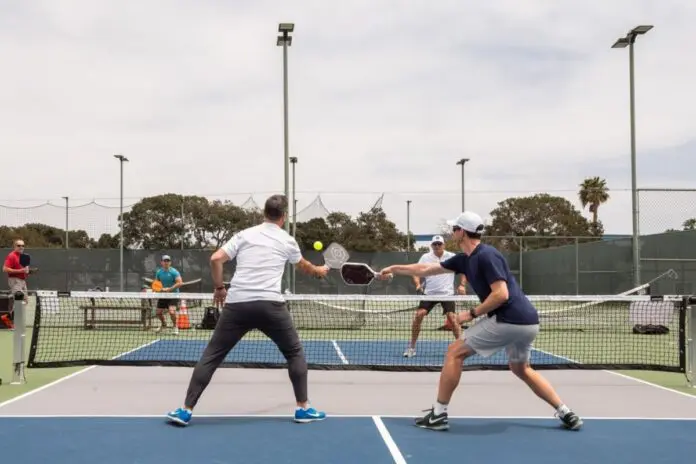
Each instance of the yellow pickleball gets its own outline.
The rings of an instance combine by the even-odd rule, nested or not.
[[[323,247],[323,245],[321,241],[315,241],[313,245],[314,249],[318,251],[320,251]]]

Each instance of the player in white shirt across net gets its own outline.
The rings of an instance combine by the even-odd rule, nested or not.
[[[409,345],[404,353],[403,357],[412,357],[416,355],[416,345],[420,332],[423,319],[436,305],[440,305],[448,321],[447,325],[452,327],[454,338],[458,339],[461,334],[461,327],[456,321],[455,301],[439,301],[430,298],[420,302],[412,323],[412,337]],[[417,292],[429,296],[448,295],[454,295],[454,288],[455,274],[441,274],[439,275],[425,277],[423,283],[419,277],[413,277]],[[419,259],[419,263],[436,263],[444,261],[454,256],[454,253],[445,250],[443,236],[435,235],[430,242],[432,251],[425,254]],[[466,279],[464,275],[460,275],[460,282],[457,288],[457,294],[466,294]]]

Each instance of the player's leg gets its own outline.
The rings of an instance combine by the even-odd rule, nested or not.
[[[451,326],[454,338],[457,340],[461,337],[462,330],[461,326],[457,321],[457,317],[455,303],[454,301],[445,301],[440,303],[443,309],[443,314],[446,318],[449,326]]]
[[[420,333],[422,322],[436,304],[434,301],[420,301],[418,308],[415,313],[412,323],[411,340],[406,350],[403,355],[405,357],[412,357],[416,355],[416,344]]]
[[[248,322],[250,318],[248,306],[243,303],[227,304],[223,307],[220,317],[209,342],[194,369],[189,383],[183,408],[179,408],[167,414],[168,419],[185,426],[191,418],[192,413],[202,394],[209,384],[214,373],[227,355],[251,328]]]
[[[163,299],[158,299],[156,306],[156,316],[160,321],[160,326],[154,331],[159,332],[165,328],[166,328],[166,321],[164,315],[164,311],[167,307],[167,301]]]
[[[538,325],[532,326],[515,326],[509,328],[517,332],[515,340],[506,347],[510,369],[520,379],[540,398],[553,407],[565,427],[574,430],[580,429],[583,424],[581,418],[566,406],[548,380],[538,372],[531,367],[529,363],[533,342],[538,332]]]
[[[488,357],[503,349],[506,345],[506,341],[501,341],[495,330],[495,319],[489,318],[484,318],[476,324],[467,329],[462,333],[461,338],[453,342],[449,346],[440,375],[437,399],[432,408],[425,416],[416,420],[416,425],[423,428],[434,430],[448,430],[448,406],[461,378],[462,366],[465,359],[475,354]]]
[[[310,422],[325,419],[325,413],[317,411],[311,406],[308,395],[308,370],[303,347],[289,311],[285,303],[266,301],[257,303],[255,327],[272,340],[288,362],[288,373],[292,386],[296,402],[295,422]]]
[[[177,302],[175,299],[171,299],[168,303],[168,310],[172,323],[173,328],[173,332],[174,334],[178,334],[179,332],[177,322]]]

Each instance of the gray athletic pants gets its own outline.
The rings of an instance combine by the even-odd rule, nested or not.
[[[212,336],[201,358],[195,366],[187,392],[185,406],[193,409],[210,381],[215,371],[233,347],[242,339],[245,334],[253,329],[258,329],[273,341],[287,360],[289,375],[297,402],[307,402],[307,375],[308,371],[303,348],[289,312],[284,302],[262,301],[229,303],[224,305]]]

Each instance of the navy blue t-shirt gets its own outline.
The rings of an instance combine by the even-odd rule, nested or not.
[[[461,253],[441,263],[442,267],[458,274],[464,274],[482,303],[490,295],[491,291],[490,285],[499,280],[503,280],[507,283],[509,299],[497,308],[487,313],[488,317],[496,316],[497,321],[513,324],[524,325],[533,325],[539,323],[538,312],[523,292],[514,278],[504,257],[496,248],[482,243],[478,245],[470,256]]]

